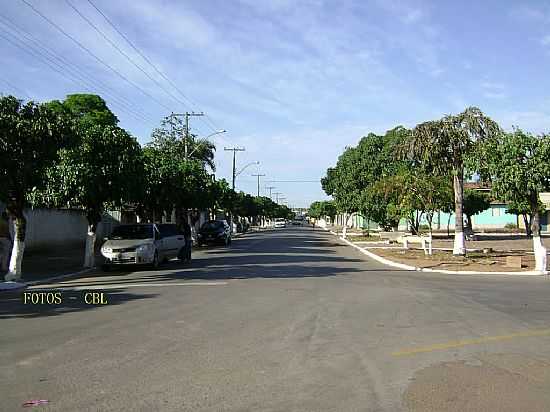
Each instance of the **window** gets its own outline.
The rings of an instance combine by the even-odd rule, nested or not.
[[[121,225],[116,227],[113,231],[110,238],[117,240],[126,239],[147,239],[153,237],[152,225],[141,225],[137,224],[135,225]]]
[[[501,209],[497,207],[493,207],[495,208],[491,208],[493,218],[494,217],[500,217],[501,215]]]
[[[172,224],[160,224],[159,227],[160,234],[163,239],[165,237],[176,236],[178,232],[176,226]]]

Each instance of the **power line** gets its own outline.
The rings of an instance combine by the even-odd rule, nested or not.
[[[71,75],[79,79],[90,92],[95,88],[102,89],[104,94],[111,97],[122,109],[124,112],[128,113],[142,121],[145,119],[149,122],[153,121],[148,117],[143,110],[123,97],[119,97],[111,91],[110,87],[89,75],[85,76],[85,73],[75,69],[73,64],[58,54],[35,37],[0,14],[0,18],[2,19],[5,26],[16,32],[18,36],[23,36],[25,40],[17,39],[23,44],[28,47],[32,48],[44,59],[46,59],[57,66],[67,71]],[[52,61],[51,56],[59,62]],[[59,73],[63,76],[66,77],[63,73]],[[33,43],[29,45],[29,41]],[[10,34],[15,37],[13,33]]]
[[[95,4],[92,0],[87,0],[90,5],[96,10],[117,33],[126,41],[137,54],[153,68],[155,72],[159,75],[166,81],[192,106],[199,106],[194,102],[173,82],[160,70],[156,66],[141,50],[137,48],[129,38],[120,30],[116,26],[107,16],[107,15],[100,10]],[[219,128],[206,113],[205,118],[212,124],[208,126],[214,131],[221,129]]]
[[[183,101],[173,94],[168,90],[148,73],[140,66],[127,54],[121,49],[106,35],[90,20],[68,0],[65,0],[68,5],[83,19],[99,34],[114,48],[123,56],[133,65],[144,74],[159,87],[177,102],[185,106],[186,105]]]
[[[70,71],[66,74],[61,70],[70,68],[70,63],[65,63],[67,67],[63,67],[64,60],[51,51],[44,49],[50,55],[46,55],[40,48],[26,42],[12,33],[2,29],[4,32],[9,34],[26,47],[23,47],[6,37],[0,36],[15,47],[35,57],[63,77],[77,84],[83,84],[85,90],[93,92],[94,85],[87,80],[75,70],[71,68],[71,70],[77,74],[75,74]],[[124,102],[120,102],[113,97],[114,103],[116,105],[123,111],[131,115],[136,119],[146,124],[150,123],[152,120],[148,119],[144,119],[144,116],[130,108],[126,108]],[[50,56],[52,56],[61,62],[61,64],[52,59]],[[4,19],[6,18],[0,15],[0,18]],[[34,39],[35,44],[39,42]],[[89,84],[93,85],[90,89]],[[106,94],[112,94],[107,92]]]
[[[5,84],[13,90],[19,93],[23,96],[31,100],[31,96],[22,89],[12,84],[7,80],[2,78],[0,78]]]
[[[97,61],[106,67],[126,82],[137,89],[142,93],[148,97],[155,102],[170,111],[170,107],[166,105],[157,99],[134,82],[129,79],[100,58],[89,49],[64,30],[57,24],[51,20],[46,16],[38,10],[31,4],[26,0],[20,0],[24,3],[43,19],[47,21],[51,25],[85,51]]]
[[[268,180],[265,182],[274,183],[318,183],[321,181],[319,180]]]
[[[15,47],[31,55],[36,57],[53,70],[58,73],[63,77],[77,84],[78,84],[78,81],[71,77],[66,76],[65,74],[46,59],[38,54],[33,50],[25,49],[27,48],[22,47],[10,39],[1,34],[0,33],[0,38],[2,38],[11,44]],[[131,113],[136,119],[136,120],[144,122],[144,124],[148,124],[144,120],[137,116]],[[84,86],[85,90],[92,92],[88,87]]]

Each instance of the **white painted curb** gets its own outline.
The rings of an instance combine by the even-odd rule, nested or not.
[[[469,271],[455,271],[439,269],[424,268],[416,267],[391,261],[391,260],[386,259],[356,245],[348,240],[338,236],[334,231],[324,228],[332,234],[336,236],[347,244],[357,249],[362,253],[383,264],[405,270],[422,272],[437,273],[459,275],[504,275],[527,276],[540,276],[545,275],[538,271],[510,272],[491,272]]]

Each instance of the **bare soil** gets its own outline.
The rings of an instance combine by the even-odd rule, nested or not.
[[[486,254],[482,252],[468,252],[466,257],[452,255],[452,251],[446,251],[434,250],[431,256],[424,254],[423,250],[419,249],[386,248],[371,250],[376,254],[393,261],[418,267],[425,268],[440,269],[458,271],[485,271],[489,272],[500,271],[518,271],[534,270],[535,266],[534,255],[526,255],[521,252],[492,252]],[[506,256],[522,256],[522,263],[523,267],[521,269],[506,266]]]

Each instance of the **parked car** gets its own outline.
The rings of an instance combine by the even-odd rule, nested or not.
[[[198,232],[197,237],[197,244],[200,246],[207,244],[222,244],[226,246],[231,245],[231,232],[229,224],[224,220],[209,220],[202,225]]]
[[[139,264],[149,264],[155,268],[159,266],[160,262],[176,257],[183,259],[183,254],[185,243],[185,239],[183,233],[177,229],[176,224],[124,224],[116,227],[101,247],[101,253],[105,259],[103,267],[107,271],[112,265]]]
[[[282,228],[286,227],[286,220],[283,218],[276,218],[274,222],[274,227],[277,228]]]

